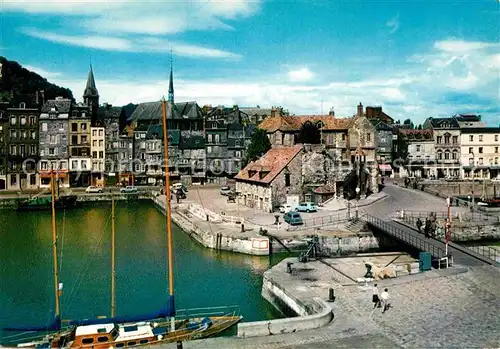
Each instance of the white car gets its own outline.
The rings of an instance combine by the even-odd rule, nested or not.
[[[279,207],[279,211],[282,213],[286,213],[292,211],[293,211],[293,209],[291,205],[289,204],[284,204]]]
[[[94,186],[90,186],[88,187],[87,187],[85,191],[87,192],[85,193],[101,193],[103,192],[103,188]]]

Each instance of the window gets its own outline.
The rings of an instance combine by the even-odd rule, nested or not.
[[[367,142],[371,142],[371,133],[367,133]]]
[[[342,141],[345,141],[346,139],[346,135],[344,134],[342,134]]]
[[[483,147],[479,147],[479,152],[480,154],[483,153]]]
[[[92,153],[92,157],[95,158],[97,158],[97,151],[93,151]]]
[[[452,155],[452,159],[457,160],[458,158],[458,152],[457,151],[453,151]]]
[[[73,145],[77,145],[78,143],[78,137],[77,135],[73,135],[71,138],[71,144]]]
[[[438,157],[437,156],[438,160],[442,160],[442,151],[438,151],[437,155]]]
[[[494,149],[494,152],[497,153],[499,152],[499,148],[497,145]]]
[[[81,143],[83,144],[87,144],[87,136],[81,136]]]
[[[32,186],[36,185],[36,176],[37,175],[33,174],[31,175],[30,176],[30,185]]]
[[[445,160],[449,160],[450,158],[450,154],[447,150],[445,153]]]
[[[481,165],[483,165],[483,158],[479,158],[478,164]]]
[[[473,142],[474,138],[473,135],[469,135],[469,141],[472,142]]]
[[[34,139],[32,140],[36,139],[36,131],[31,131],[31,139]]]
[[[458,136],[452,136],[452,140],[453,144],[457,144],[458,142]]]
[[[13,115],[10,119],[10,124],[12,125],[16,125],[16,117],[14,116]]]
[[[83,170],[87,169],[87,165],[86,161],[82,161],[81,163],[81,167]]]
[[[26,125],[26,118],[25,116],[21,116],[20,119],[20,124],[22,125]]]
[[[103,140],[99,140],[99,147],[103,147],[104,145],[104,141]]]
[[[102,137],[103,135],[103,131],[101,128],[99,131],[99,136]]]
[[[494,160],[494,164],[497,165],[498,163],[499,158],[497,157],[495,157]]]
[[[208,134],[207,137],[207,141],[208,143],[212,143],[213,135],[212,134]]]
[[[56,144],[56,135],[50,135],[50,144]]]
[[[47,123],[42,123],[42,130],[43,132],[47,132],[48,130],[48,128]]]
[[[219,143],[220,141],[220,136],[221,135],[217,134],[215,136],[215,143]]]
[[[285,173],[285,186],[288,187],[290,186],[290,175],[289,173]]]
[[[36,145],[30,145],[30,154],[32,155],[36,155]]]
[[[46,161],[42,161],[41,164],[41,169],[43,170],[47,170],[47,163]]]
[[[472,154],[473,152],[473,147],[469,147],[469,154]]]
[[[29,117],[30,121],[30,125],[35,125],[36,121],[36,117],[35,116],[31,116]]]
[[[97,131],[98,130],[94,129],[92,131],[92,136],[95,137],[97,136]]]
[[[11,145],[10,148],[10,154],[12,155],[16,155],[17,151],[17,149],[16,145]]]
[[[87,129],[87,123],[81,123],[81,129],[82,131],[86,131]]]
[[[97,147],[97,140],[93,140],[92,142],[92,146],[95,147]]]
[[[78,161],[76,160],[72,160],[72,169],[77,169],[78,167]]]
[[[10,130],[10,138],[11,140],[15,140],[17,138],[17,134],[16,130]]]
[[[78,130],[78,124],[76,123],[72,123],[72,132],[77,132]]]
[[[17,181],[17,175],[13,174],[11,174],[10,184],[13,186],[16,185]]]
[[[416,151],[419,152],[421,151],[421,145],[416,145]]]
[[[49,155],[55,155],[55,148],[49,148]]]
[[[483,135],[479,135],[479,142],[482,142],[483,140]]]
[[[108,340],[109,339],[105,336],[101,336],[97,338],[97,341],[101,343],[103,342],[107,342]]]
[[[92,344],[94,341],[92,337],[88,338],[83,338],[82,340],[82,344]]]
[[[19,146],[19,152],[21,156],[25,156],[25,145],[23,144]]]
[[[103,151],[99,151],[99,158],[102,159],[104,158],[104,152]]]
[[[241,155],[241,151],[235,151],[235,157],[237,158],[241,158],[242,154]]]
[[[209,145],[206,149],[206,150],[208,154],[212,153],[212,147],[210,146]]]
[[[437,143],[440,144],[442,143],[442,136],[437,136]]]
[[[498,142],[499,140],[499,135],[495,135],[494,138],[495,142]]]
[[[449,144],[450,142],[450,136],[449,135],[445,135],[445,144]]]

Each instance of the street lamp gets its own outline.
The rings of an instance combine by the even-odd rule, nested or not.
[[[355,190],[356,192],[356,221],[358,218],[358,214],[359,198],[360,188],[358,187],[357,186]]]

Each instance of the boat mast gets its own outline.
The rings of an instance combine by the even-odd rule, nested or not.
[[[59,281],[58,269],[57,260],[57,240],[56,225],[55,202],[55,182],[54,171],[52,167],[51,172],[51,198],[52,220],[52,229],[53,251],[53,255],[54,277],[55,301],[56,305],[55,309],[56,313],[56,318],[59,318],[60,316]]]
[[[115,213],[114,196],[112,196],[112,219],[111,232],[112,236],[111,253],[111,264],[112,270],[111,291],[111,317],[115,317]]]
[[[163,139],[165,172],[165,198],[166,208],[165,206],[166,214],[167,239],[168,249],[168,268],[169,290],[169,306],[174,307],[174,294],[173,271],[173,251],[172,242],[171,219],[171,200],[169,175],[168,152],[167,115],[166,117],[167,111],[165,98],[163,97],[161,102],[162,104]],[[173,315],[171,318],[171,326],[173,332],[175,329],[175,319]]]

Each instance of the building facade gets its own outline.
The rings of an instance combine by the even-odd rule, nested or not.
[[[8,168],[7,155],[8,150],[7,147],[7,141],[8,119],[6,110],[9,104],[0,102],[0,190],[7,190],[7,166]]]
[[[39,130],[38,132],[40,111],[37,105],[26,102],[21,102],[18,107],[10,107],[6,109],[8,119],[7,146],[7,188],[11,190],[38,189],[39,176],[36,169],[39,158],[39,153],[38,149],[39,145]]]
[[[90,108],[83,104],[75,104],[72,108],[69,118],[69,139],[70,184],[71,187],[88,187],[91,183],[91,119]]]
[[[456,179],[460,178],[460,156],[461,152],[460,139],[460,127],[456,118],[429,118],[424,123],[424,129],[432,129],[433,133],[436,156],[436,163],[435,170],[437,179],[441,178]]]
[[[460,158],[462,169],[462,178],[467,179],[500,179],[500,127],[464,127],[461,130],[461,141],[460,139],[461,151]]]
[[[57,178],[59,187],[66,188],[70,186],[69,177],[69,115],[72,109],[72,101],[69,99],[58,98],[47,101],[42,107],[40,117],[40,125],[39,130],[40,136],[40,160],[39,164],[40,182],[40,188],[50,188],[51,176],[51,170],[56,170]]]
[[[285,203],[288,195],[297,195],[302,196],[302,158],[300,155],[303,150],[302,145],[294,145],[296,146],[271,148],[264,156],[254,162],[250,163],[235,176],[237,197],[239,204],[267,212],[273,212],[276,208]]]
[[[434,178],[437,176],[436,171],[436,156],[434,140],[432,130],[419,130],[401,129],[399,132],[399,136],[403,138],[408,144],[408,157],[404,163],[398,164],[400,167],[400,174],[403,176],[425,178]]]
[[[119,175],[119,149],[120,135],[123,130],[120,128],[120,124],[123,123],[124,115],[123,107],[116,107],[109,104],[105,104],[99,108],[99,119],[104,126],[105,130],[105,181],[107,185],[112,185],[119,182],[118,173]]]
[[[91,165],[91,184],[95,186],[104,186],[105,156],[105,127],[91,127],[91,137],[90,135],[91,146],[90,150],[92,162]]]

